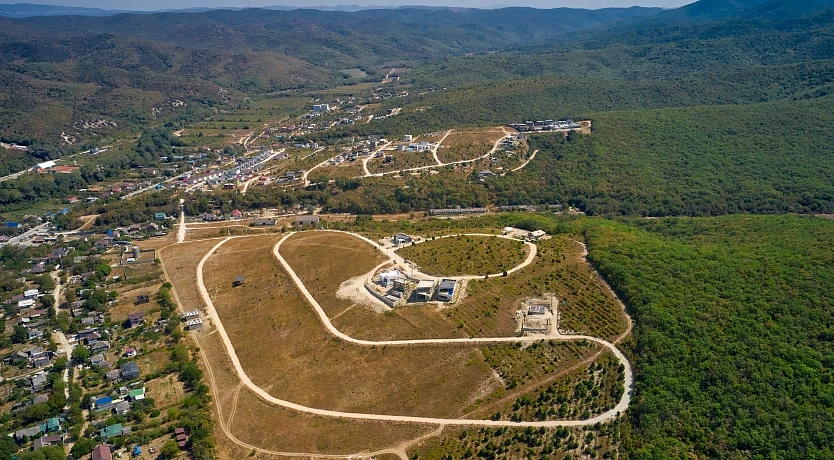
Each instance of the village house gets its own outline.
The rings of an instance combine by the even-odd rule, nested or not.
[[[112,454],[109,447],[105,444],[99,444],[93,449],[91,459],[94,460],[113,460]]]
[[[140,374],[139,368],[136,362],[132,361],[124,363],[121,367],[122,378],[127,381],[128,380],[139,378]]]
[[[129,327],[132,328],[139,326],[145,322],[145,312],[135,312],[128,315],[128,319]]]

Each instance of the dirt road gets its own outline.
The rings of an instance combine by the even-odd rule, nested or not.
[[[584,420],[564,420],[525,422],[517,422],[496,420],[451,419],[395,415],[344,412],[310,407],[274,397],[251,381],[242,366],[233,345],[215,308],[204,282],[203,269],[205,263],[225,242],[238,237],[229,237],[218,242],[200,261],[197,266],[197,286],[202,298],[206,305],[208,317],[212,320],[222,340],[236,373],[244,385],[265,401],[289,409],[321,416],[349,419],[400,422],[446,426],[538,427],[585,426],[607,421],[617,417],[628,408],[633,388],[633,375],[630,363],[616,346],[600,338],[582,335],[569,335],[545,337],[552,340],[585,340],[595,342],[609,349],[620,361],[624,367],[624,395],[614,408],[598,416]],[[363,346],[413,346],[463,344],[514,343],[522,342],[527,343],[542,340],[543,337],[508,337],[486,338],[371,341],[353,338],[335,328],[323,309],[279,252],[280,245],[295,232],[288,234],[275,245],[273,252],[279,262],[317,314],[322,324],[329,333],[344,341]]]

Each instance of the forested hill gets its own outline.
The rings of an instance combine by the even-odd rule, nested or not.
[[[591,10],[561,8],[548,10],[526,8],[508,8],[495,10],[402,8],[349,12],[306,10],[281,11],[250,9],[236,11],[218,10],[196,13],[125,14],[105,17],[37,17],[18,20],[13,23],[24,28],[24,37],[39,36],[108,34],[121,37],[167,43],[181,47],[220,49],[231,51],[276,51],[311,63],[328,67],[375,63],[390,59],[405,60],[498,49],[542,41],[563,33],[608,25],[624,19],[649,16],[659,13],[660,8],[630,8]]]

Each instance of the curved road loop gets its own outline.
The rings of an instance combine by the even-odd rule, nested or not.
[[[353,338],[335,328],[323,309],[279,252],[281,244],[296,232],[288,234],[275,245],[273,253],[299,290],[318,315],[322,324],[329,333],[347,342],[362,346],[409,346],[508,343],[529,343],[545,339],[556,340],[585,340],[597,343],[610,350],[624,366],[624,393],[617,405],[612,409],[592,418],[581,420],[526,421],[518,422],[497,420],[453,419],[379,414],[344,412],[310,407],[274,397],[253,382],[244,370],[205,285],[203,273],[204,264],[224,243],[237,237],[229,237],[220,241],[205,254],[196,267],[197,277],[197,286],[206,305],[208,316],[212,319],[223,342],[233,366],[243,385],[267,402],[296,411],[322,416],[347,419],[412,423],[446,426],[523,427],[544,427],[585,426],[607,421],[617,417],[629,407],[633,384],[633,374],[631,366],[627,359],[616,346],[600,338],[583,335],[565,335],[545,337],[508,337],[486,338],[370,341]],[[351,235],[378,246],[366,238],[349,232]]]

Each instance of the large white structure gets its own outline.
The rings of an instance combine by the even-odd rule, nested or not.
[[[404,279],[405,277],[401,271],[397,270],[390,270],[379,273],[379,284],[384,287],[390,286],[394,281]]]
[[[42,171],[50,169],[55,167],[56,163],[53,161],[48,161],[37,164],[33,169],[36,171]]]

